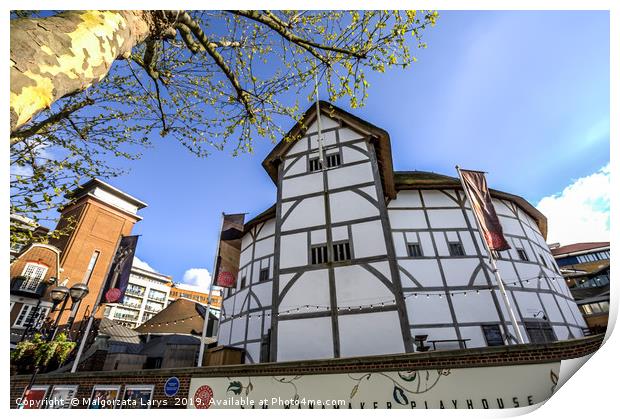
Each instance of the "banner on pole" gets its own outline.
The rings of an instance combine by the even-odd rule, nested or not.
[[[218,250],[218,254],[215,272],[215,285],[222,287],[229,288],[235,287],[239,269],[241,246],[241,241],[243,234],[243,230],[245,214],[229,214],[223,216],[222,230],[220,234],[220,238]]]
[[[481,228],[483,237],[487,244],[489,249],[495,251],[501,251],[511,249],[503,234],[503,230],[495,210],[487,184],[484,172],[465,170],[459,170],[463,184],[467,191],[474,216],[476,217]]]
[[[121,240],[114,258],[107,278],[105,283],[106,288],[104,294],[104,299],[106,303],[114,303],[122,301],[128,285],[131,269],[139,236],[123,236]]]

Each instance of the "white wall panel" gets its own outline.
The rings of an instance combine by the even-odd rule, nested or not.
[[[323,114],[321,114],[321,129],[324,130],[338,127],[339,125],[338,121],[335,120]],[[309,133],[316,133],[318,130],[318,126],[316,118],[309,127],[306,132]]]
[[[230,345],[230,333],[232,322],[233,321],[229,321],[221,323],[220,328],[218,334],[218,342],[221,344],[226,345]]]
[[[470,341],[466,342],[467,348],[483,347],[487,346],[481,326],[472,326],[470,327],[460,327],[459,330],[463,339],[470,339]]]
[[[489,292],[481,292],[478,294],[475,292],[468,292],[467,295],[457,294],[451,297],[451,300],[454,308],[457,321],[462,323],[469,322],[492,322],[500,320],[494,303],[492,297]]]
[[[458,204],[452,199],[440,191],[436,190],[423,190],[422,192],[424,203],[427,208],[432,207],[458,207]]]
[[[402,190],[397,192],[397,198],[389,202],[388,208],[411,207],[421,207],[422,205],[419,192],[418,190]]]
[[[307,233],[296,233],[298,234],[284,235],[281,238],[281,244],[280,249],[281,253],[280,262],[280,268],[282,269],[299,266],[306,266],[308,263]]]
[[[445,323],[451,323],[452,319],[448,304],[445,296],[439,299],[438,295],[431,295],[427,299],[426,295],[419,294],[418,297],[410,297],[405,300],[410,324],[422,324]]]
[[[269,238],[257,241],[255,245],[255,258],[261,258],[270,254],[274,254],[275,241],[274,237]]]
[[[307,175],[282,180],[282,198],[284,199],[306,194],[309,194],[322,191],[323,187],[322,172],[314,172]]]
[[[371,273],[361,267],[353,264],[352,266],[338,267],[334,269],[336,280],[336,287],[338,298],[338,307],[347,306],[380,303],[394,298],[389,289],[377,278]]]
[[[257,239],[261,239],[268,236],[275,234],[275,218],[274,218],[265,222],[262,227],[258,226],[259,230],[258,234]]]
[[[331,221],[334,223],[359,219],[361,218],[377,216],[379,215],[379,210],[370,202],[363,197],[351,191],[343,191],[345,192],[332,193],[329,195],[330,203]]]
[[[306,137],[302,137],[294,143],[292,147],[289,150],[287,154],[288,155],[304,152],[308,151],[308,142]]]
[[[258,318],[258,313],[254,313],[248,319],[248,331],[247,340],[261,339],[261,328],[262,318]]]
[[[339,131],[340,143],[353,140],[362,139],[364,138],[364,136],[353,130],[345,127],[346,128],[341,128]],[[364,149],[367,149],[365,145],[365,144],[362,143]]]
[[[247,344],[246,350],[249,355],[255,364],[260,362],[260,342],[254,342],[256,343],[251,343]],[[249,358],[246,357],[246,361],[249,363],[251,362]]]
[[[428,214],[431,228],[466,228],[467,226],[461,210],[459,209],[432,209],[428,210]]]
[[[307,171],[307,156],[303,156],[297,159],[296,157],[290,158],[285,160],[285,178],[303,173]]]
[[[231,344],[235,344],[239,342],[245,341],[245,327],[247,319],[246,317],[237,318],[232,320],[232,327]]]
[[[303,199],[289,214],[282,224],[281,228],[283,232],[291,230],[325,224],[324,200],[323,196],[316,196]]]
[[[331,320],[328,316],[324,318],[318,318],[291,320],[280,320],[278,326],[278,337],[277,360],[280,362],[300,360],[333,358],[333,343],[331,325]]]
[[[428,227],[423,210],[388,210],[390,224],[393,229],[427,229]]]
[[[399,323],[398,313],[394,311],[385,312],[361,314],[342,315],[338,317],[339,327],[340,349],[342,357],[360,356],[386,354],[403,353],[405,350],[400,327],[398,327]],[[368,339],[370,334],[373,339]]]
[[[328,274],[327,270],[315,270],[303,273],[297,280],[280,302],[280,311],[285,311],[289,309],[295,309],[304,305],[309,305],[330,306],[329,289]]]
[[[270,306],[272,298],[272,282],[267,282],[263,283],[260,283],[252,286],[252,291],[257,297],[260,303],[263,307]],[[252,300],[250,308],[258,308],[256,301]]]
[[[384,239],[383,238],[383,230],[380,221],[371,221],[369,222],[354,224],[351,226],[354,243],[356,258],[360,258],[379,255],[385,255],[387,252]]]
[[[358,184],[372,182],[374,178],[370,162],[362,163],[351,166],[342,167],[328,170],[327,172],[328,184],[329,190],[333,189],[345,187]]]
[[[458,286],[467,286],[471,276],[479,264],[479,260],[476,258],[458,259],[460,258],[451,258],[447,259],[443,259],[441,262],[446,279],[447,285],[451,287]]]
[[[439,269],[437,261],[432,259],[401,259],[397,263],[411,274],[423,287],[433,287],[442,285],[441,275]],[[402,274],[401,278],[405,287],[404,283],[410,281]],[[414,286],[413,284],[409,286]]]
[[[368,157],[359,151],[348,146],[342,146],[342,164],[346,164],[355,162],[368,160]]]

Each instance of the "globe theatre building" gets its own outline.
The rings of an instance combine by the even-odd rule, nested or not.
[[[315,105],[311,106],[302,119],[286,136],[295,140],[282,140],[264,160],[263,166],[278,188],[275,205],[245,224],[236,288],[225,292],[218,343],[246,349],[246,363],[317,359],[414,352],[424,335],[431,350],[479,347],[515,343],[512,327],[472,213],[458,178],[418,171],[394,172],[389,133],[326,102],[320,102],[325,170],[319,162]],[[500,253],[497,264],[526,343],[580,338],[586,325],[545,242],[547,218],[521,197],[491,189],[495,207],[511,249]]]

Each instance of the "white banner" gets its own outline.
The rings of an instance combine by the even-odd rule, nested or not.
[[[321,409],[378,408],[437,409],[441,408],[474,409],[503,409],[523,407],[546,401],[553,393],[557,384],[560,370],[560,362],[544,364],[473,368],[384,372],[286,376],[207,377],[191,379],[187,408],[308,408]]]

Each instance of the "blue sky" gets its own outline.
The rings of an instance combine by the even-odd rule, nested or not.
[[[414,51],[419,61],[407,70],[392,70],[385,74],[369,75],[371,90],[366,106],[351,112],[387,130],[391,136],[395,170],[426,170],[455,176],[454,165],[487,171],[490,186],[523,196],[535,205],[547,197],[551,229],[554,217],[560,217],[566,197],[585,205],[584,234],[588,223],[588,209],[602,214],[602,225],[609,225],[608,170],[600,171],[609,163],[609,18],[606,12],[455,12],[441,12],[438,24],[424,34],[428,49]],[[170,139],[155,139],[155,147],[144,151],[144,158],[132,164],[130,174],[110,180],[111,184],[149,203],[133,232],[141,235],[137,256],[158,271],[173,276],[175,281],[182,281],[186,271],[197,268],[212,269],[221,212],[249,212],[248,218],[259,213],[275,202],[275,187],[260,164],[273,145],[265,140],[256,140],[254,154],[233,158],[227,152],[216,153],[205,159],[196,158]],[[592,191],[592,182],[600,189],[597,196],[586,196],[570,188],[576,185]],[[555,234],[564,241],[576,236]],[[348,110],[347,102],[343,101],[340,106]]]

